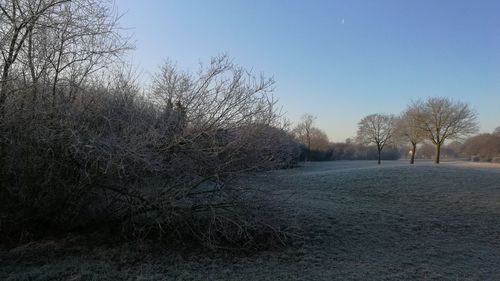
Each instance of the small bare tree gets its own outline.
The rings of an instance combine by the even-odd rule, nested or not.
[[[306,146],[308,153],[311,149],[312,137],[312,131],[314,127],[313,127],[316,117],[310,114],[304,114],[301,118],[301,120],[293,130],[293,132],[295,136],[299,142],[300,143]],[[307,161],[307,157],[308,155],[306,153],[305,161]]]
[[[435,163],[439,164],[440,160],[441,148],[446,140],[461,140],[469,135],[478,131],[477,117],[475,113],[468,104],[461,102],[455,102],[448,98],[436,97],[427,99],[425,102],[419,101],[415,102],[410,106],[417,111],[415,115],[417,119],[417,123],[421,130],[425,132],[426,137],[434,144],[436,152],[435,155]]]
[[[378,152],[378,164],[381,164],[381,152],[386,144],[390,142],[393,135],[395,122],[395,118],[393,115],[381,114],[372,114],[363,118],[358,124],[357,141],[362,144],[375,144],[377,148]]]
[[[414,164],[415,157],[417,148],[417,144],[421,142],[425,139],[425,133],[420,127],[418,123],[418,109],[410,107],[403,112],[397,120],[394,133],[395,137],[399,139],[403,139],[405,142],[408,141],[411,143],[412,147],[410,164]]]

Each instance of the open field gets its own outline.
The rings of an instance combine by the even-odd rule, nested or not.
[[[290,204],[290,212],[295,213],[302,226],[304,236],[301,242],[281,249],[260,252],[250,256],[232,256],[221,254],[194,253],[186,254],[166,252],[146,245],[82,246],[76,238],[34,243],[0,253],[0,280],[193,280],[494,280],[500,280],[500,166],[459,162],[447,162],[435,165],[430,162],[418,162],[411,167],[406,161],[387,161],[378,166],[373,162],[358,161],[352,162],[308,163],[302,168],[272,172],[249,180],[249,184],[263,186],[286,195],[295,194],[294,199]]]

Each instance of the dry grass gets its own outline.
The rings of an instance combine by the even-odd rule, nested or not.
[[[500,280],[500,203],[500,166],[463,163],[443,163],[437,166],[425,161],[412,166],[401,161],[385,162],[380,167],[372,162],[351,162],[310,163],[299,169],[277,171],[246,180],[249,185],[266,187],[285,196],[295,193],[295,202],[289,206],[290,211],[300,211],[299,219],[303,225],[304,240],[287,248],[260,252],[252,255],[242,255],[193,252],[175,252],[163,250],[159,246],[146,243],[126,244],[85,245],[81,238],[71,238],[34,243],[0,253],[0,279],[5,280],[252,280],[486,280]]]

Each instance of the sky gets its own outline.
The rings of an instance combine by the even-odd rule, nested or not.
[[[469,103],[478,114],[481,132],[490,132],[500,125],[500,1],[492,0],[364,0],[299,1],[271,0],[142,0],[116,0],[115,5],[120,13],[124,13],[120,23],[132,35],[136,48],[128,59],[136,66],[145,82],[168,59],[176,63],[181,69],[195,71],[200,61],[208,62],[213,55],[228,54],[238,65],[276,79],[275,95],[290,121],[296,123],[305,112],[316,116],[316,126],[325,131],[332,142],[342,142],[347,138],[355,136],[359,120],[368,114],[381,113],[399,114],[411,101],[435,96],[446,97]]]

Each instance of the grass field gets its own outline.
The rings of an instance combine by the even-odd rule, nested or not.
[[[174,253],[139,243],[88,247],[80,243],[77,237],[33,243],[0,253],[0,280],[270,280],[500,280],[500,166],[462,162],[446,162],[436,165],[429,162],[418,162],[412,166],[403,161],[387,161],[378,166],[375,162],[355,161],[321,163],[307,163],[301,168],[271,172],[251,179],[248,183],[278,191],[284,196],[294,194],[293,200],[289,202],[290,213],[295,214],[302,227],[303,237],[300,242],[281,249],[262,251],[252,255],[234,255],[206,253]]]

